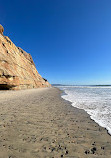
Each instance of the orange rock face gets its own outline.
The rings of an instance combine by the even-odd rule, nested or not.
[[[0,34],[3,34],[4,29],[2,25],[0,25]]]
[[[0,89],[11,89],[15,90],[24,89],[34,88],[43,87],[49,87],[51,86],[47,80],[42,78],[41,76],[36,69],[35,65],[32,58],[30,54],[26,53],[25,51],[20,48],[16,47],[12,41],[6,36],[3,36],[2,33],[4,33],[0,31]]]

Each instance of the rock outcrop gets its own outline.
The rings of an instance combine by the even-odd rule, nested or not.
[[[4,29],[2,25],[0,25],[0,34],[4,35],[3,34]]]
[[[27,53],[19,47],[16,47],[13,42],[9,39],[9,37],[3,35],[4,28],[3,30],[3,28],[0,24],[0,89],[10,89],[14,90],[25,89],[43,87],[47,87],[51,86],[47,80],[41,77],[41,76],[36,69],[35,65],[32,58],[30,54]]]

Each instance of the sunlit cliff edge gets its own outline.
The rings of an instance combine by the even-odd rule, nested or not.
[[[15,46],[15,45],[9,38],[9,37],[3,35],[4,28],[0,24],[0,89],[2,90],[7,89],[12,90],[27,89],[43,87],[49,87],[51,86],[49,82],[45,79],[41,77],[36,68],[32,58],[30,54],[29,54],[19,47]]]

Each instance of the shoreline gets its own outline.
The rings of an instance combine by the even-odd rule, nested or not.
[[[91,118],[91,120],[93,120],[95,123],[98,124],[100,127],[104,128],[111,137],[111,129],[109,127],[107,127],[104,124],[98,122],[98,120],[96,120],[93,117],[90,113],[89,114],[88,111],[82,108],[76,107],[73,105],[73,102],[67,99],[66,99],[63,97],[62,96],[65,96],[66,95],[67,96],[68,94],[65,92],[65,90],[62,90],[63,91],[63,94],[61,94],[61,96],[64,100],[69,101],[71,103],[72,107],[77,108],[77,109],[84,110],[89,116]],[[57,87],[58,89],[60,88]],[[61,90],[61,89],[60,89]]]
[[[73,102],[70,101],[65,99],[62,97],[63,95],[67,95],[67,92],[66,94],[64,90],[60,90],[57,86],[57,90],[58,89],[61,91],[61,98],[65,100],[71,104],[72,106],[73,107],[78,109],[83,110],[88,114],[86,115],[89,115],[90,119],[96,123],[98,125],[103,128],[107,131],[107,134],[111,136],[111,135],[106,127],[105,127],[101,125],[92,118],[91,119],[91,115],[89,114],[88,113],[86,110],[78,108],[72,105]]]
[[[44,88],[28,90],[16,91],[8,91],[0,93],[0,139],[1,137],[0,144],[0,158],[5,158],[9,157],[16,158],[22,157],[23,158],[33,158],[37,157],[44,158],[58,158],[62,157],[71,158],[111,158],[111,136],[108,134],[106,129],[100,126],[90,118],[90,115],[86,113],[86,111],[77,108],[72,106],[70,102],[62,98],[61,97],[62,92],[60,89],[52,87],[53,88]]]

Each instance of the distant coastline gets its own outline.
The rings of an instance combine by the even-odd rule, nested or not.
[[[68,85],[64,84],[50,84],[53,86],[111,86],[111,85],[100,85],[102,84],[96,85],[70,85],[66,84]]]

